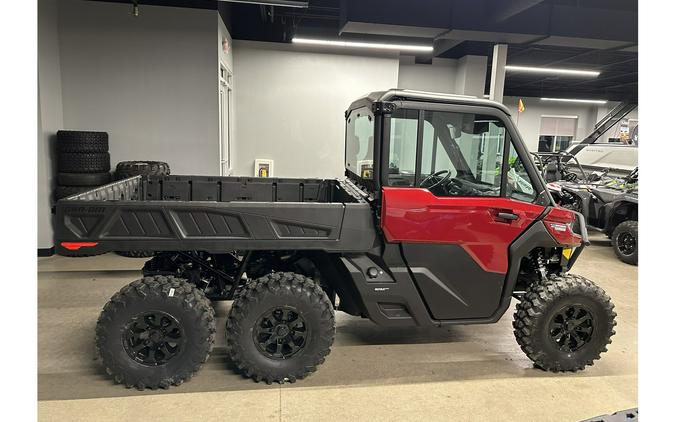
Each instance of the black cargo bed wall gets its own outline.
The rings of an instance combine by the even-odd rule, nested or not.
[[[335,180],[229,177],[189,176],[149,176],[144,183],[144,200],[198,201],[214,201],[219,202],[242,201],[265,202],[318,202],[322,203],[341,202],[354,202],[354,199],[340,188]]]

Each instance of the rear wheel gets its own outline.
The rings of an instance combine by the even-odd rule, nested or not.
[[[215,338],[215,313],[209,301],[202,292],[184,280],[168,276],[154,276],[135,281],[121,289],[105,306],[98,320],[96,328],[96,347],[108,374],[112,376],[115,382],[139,389],[167,388],[171,385],[178,385],[192,377],[209,357]]]
[[[612,244],[616,255],[621,261],[633,265],[638,265],[638,222],[633,220],[629,220],[618,224],[612,233]]]
[[[274,382],[294,382],[305,377],[316,369],[330,352],[335,332],[335,323],[333,307],[325,293],[312,279],[293,273],[273,273],[248,283],[234,302],[226,326],[228,348],[233,363],[242,374],[257,381]]]
[[[567,274],[565,275],[551,275],[547,281],[530,285],[516,309],[513,325],[517,342],[525,353],[539,368],[553,372],[582,370],[586,365],[592,365],[611,342],[611,338],[614,334],[615,318],[614,305],[602,289],[583,277],[577,275]]]

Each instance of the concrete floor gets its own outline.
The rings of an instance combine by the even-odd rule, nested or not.
[[[139,276],[144,259],[125,258],[112,254],[88,258],[51,257],[38,259],[38,395],[40,420],[201,420],[245,419],[250,420],[409,420],[422,417],[427,420],[487,420],[576,421],[637,406],[637,268],[619,262],[604,236],[593,235],[594,244],[581,257],[574,271],[595,281],[607,291],[616,305],[618,324],[613,343],[597,364],[577,374],[551,374],[534,368],[519,348],[512,334],[510,309],[497,324],[436,329],[382,329],[369,321],[337,313],[337,336],[330,356],[314,375],[295,384],[273,385],[257,384],[236,374],[229,367],[223,350],[224,336],[217,336],[214,354],[193,380],[167,391],[135,391],[114,384],[103,372],[94,354],[93,336],[95,323],[101,308],[115,291]],[[222,333],[229,302],[217,305],[219,333]]]

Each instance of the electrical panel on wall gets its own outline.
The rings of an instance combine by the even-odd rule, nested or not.
[[[357,168],[361,177],[367,179],[372,179],[373,175],[372,176],[373,168],[373,160],[358,160],[357,163]]]
[[[273,160],[267,159],[255,159],[254,170],[254,177],[273,177]]]

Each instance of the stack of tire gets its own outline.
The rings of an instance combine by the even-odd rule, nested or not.
[[[117,180],[124,179],[138,175],[151,176],[163,176],[170,175],[170,167],[166,162],[152,161],[122,161],[117,164],[115,172],[115,176]]]
[[[168,164],[164,162],[154,161],[122,161],[117,164],[115,172],[115,179],[118,180],[129,178],[139,175],[146,176],[161,176],[170,175],[170,168]],[[150,257],[154,255],[154,251],[118,251],[117,254],[127,257],[132,257],[136,258],[145,257]]]
[[[62,130],[57,132],[57,184],[53,195],[56,200],[98,187],[111,182],[110,165],[110,158],[108,150],[108,134],[104,132]]]

